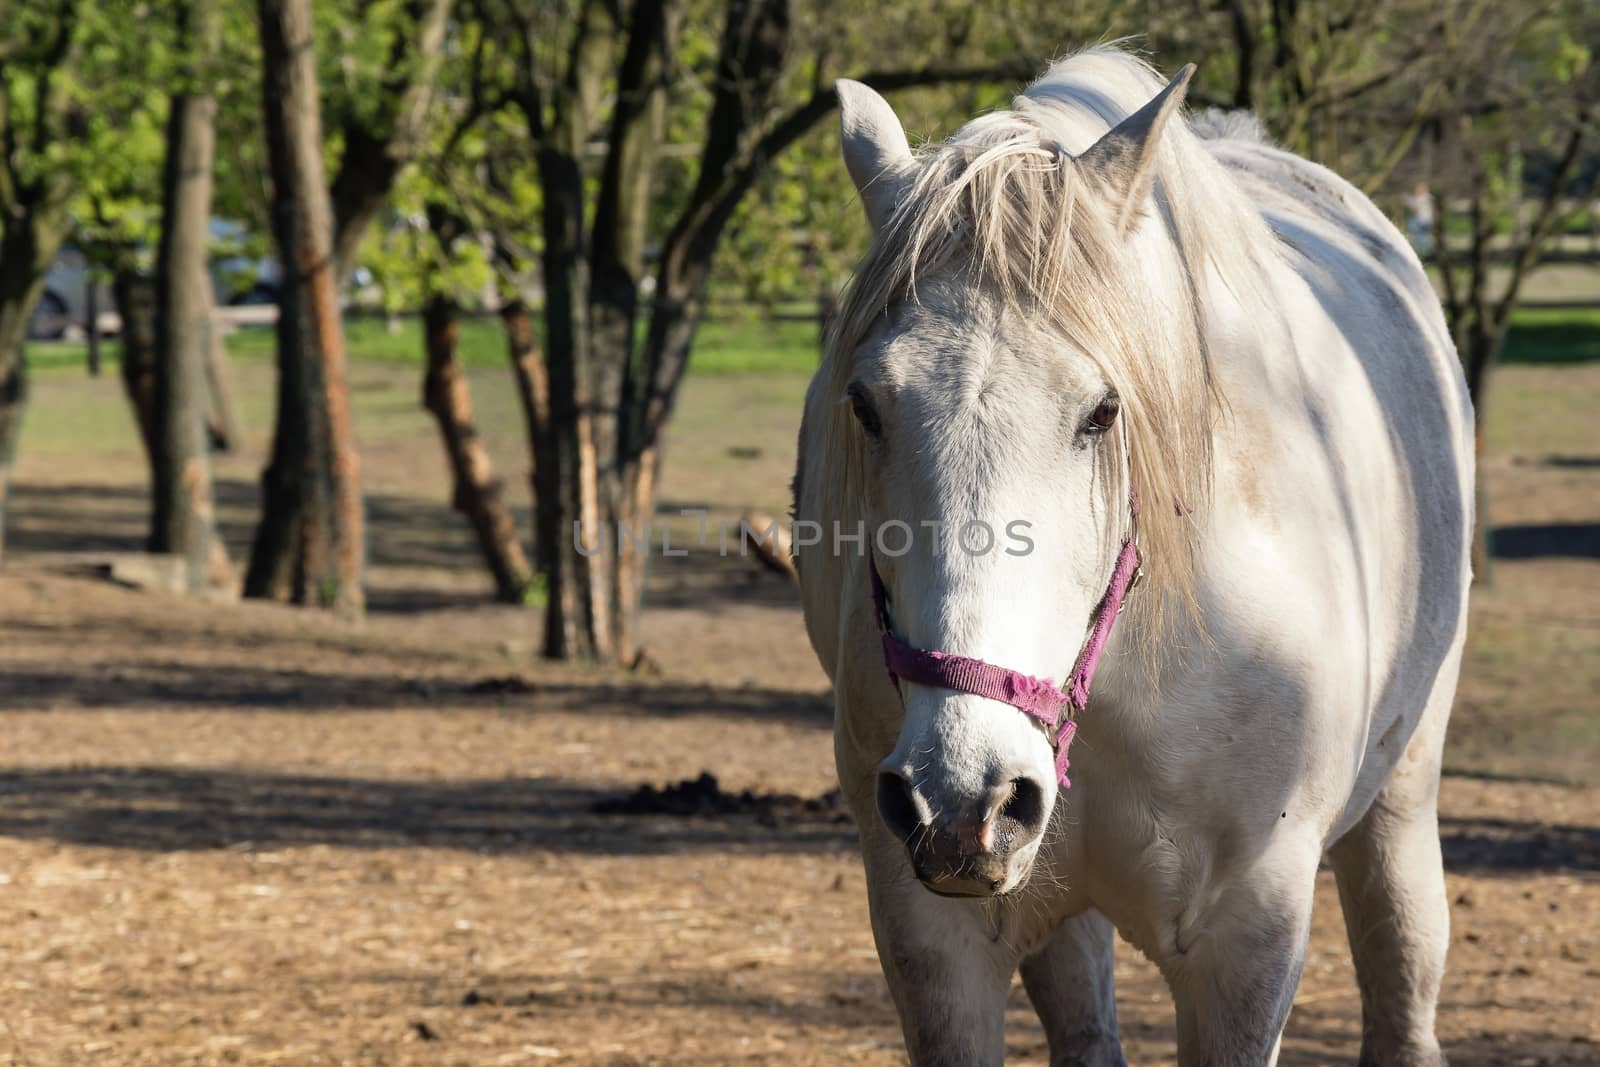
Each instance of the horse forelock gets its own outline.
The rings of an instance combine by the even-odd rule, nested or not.
[[[833,397],[844,397],[861,345],[895,305],[919,302],[919,279],[954,276],[1062,335],[1091,359],[1121,397],[1133,480],[1143,502],[1139,534],[1151,585],[1132,608],[1145,618],[1138,630],[1153,640],[1169,616],[1185,609],[1196,618],[1195,571],[1201,524],[1211,497],[1212,427],[1216,409],[1206,342],[1205,301],[1210,277],[1246,289],[1259,274],[1258,251],[1273,247],[1263,223],[1183,121],[1169,122],[1158,148],[1155,177],[1156,245],[1140,242],[1138,249],[1164,248],[1172,268],[1159,283],[1150,262],[1119,230],[1113,205],[1075,164],[1075,156],[1159,92],[1162,83],[1147,64],[1113,46],[1100,46],[1059,61],[1007,110],[976,118],[947,141],[920,152],[915,179],[859,266],[830,331],[824,376]],[[827,423],[827,443],[817,442],[819,461],[833,467],[817,482],[842,495],[827,512],[851,522],[861,516],[861,454],[847,406],[839,405]],[[1100,479],[1107,491],[1122,491],[1120,478]]]

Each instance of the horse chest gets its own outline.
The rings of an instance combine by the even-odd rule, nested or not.
[[[1089,771],[1063,822],[1071,827],[1050,859],[1071,891],[1073,911],[1092,906],[1107,916],[1129,942],[1154,959],[1180,955],[1220,900],[1226,899],[1232,887],[1276,865],[1276,855],[1299,855],[1320,850],[1319,817],[1305,820],[1267,795],[1281,792],[1277,785],[1253,798],[1242,792],[1236,803],[1222,803],[1181,789],[1154,787]]]

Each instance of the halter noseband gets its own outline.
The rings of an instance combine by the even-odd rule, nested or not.
[[[1075,715],[1085,710],[1093,677],[1123,602],[1142,577],[1137,534],[1137,500],[1130,495],[1133,532],[1121,547],[1106,592],[1093,613],[1091,629],[1063,690],[1042,679],[964,655],[914,647],[895,634],[888,606],[890,597],[876,566],[874,554],[869,544],[867,555],[872,596],[888,674],[898,692],[902,681],[983,697],[1011,705],[1041,722],[1053,737],[1056,771],[1061,788],[1070,788],[1068,750],[1076,731]]]

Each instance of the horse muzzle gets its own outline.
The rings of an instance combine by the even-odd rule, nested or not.
[[[1046,788],[1029,776],[1018,776],[978,797],[962,797],[916,786],[901,770],[885,767],[878,776],[877,804],[886,828],[907,847],[913,871],[928,890],[944,896],[985,897],[1006,893],[1025,880],[1047,821]]]

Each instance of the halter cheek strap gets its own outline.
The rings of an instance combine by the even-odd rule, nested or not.
[[[1128,593],[1142,576],[1136,531],[1121,547],[1106,592],[1093,613],[1090,631],[1063,690],[1042,679],[964,655],[914,647],[896,635],[888,605],[890,598],[869,545],[868,564],[872,596],[888,674],[898,690],[902,681],[978,696],[1011,705],[1040,721],[1051,735],[1056,752],[1055,768],[1061,788],[1070,788],[1068,751],[1076,730],[1076,715],[1086,709],[1092,681],[1114,624]],[[1129,501],[1136,522],[1137,506]]]

